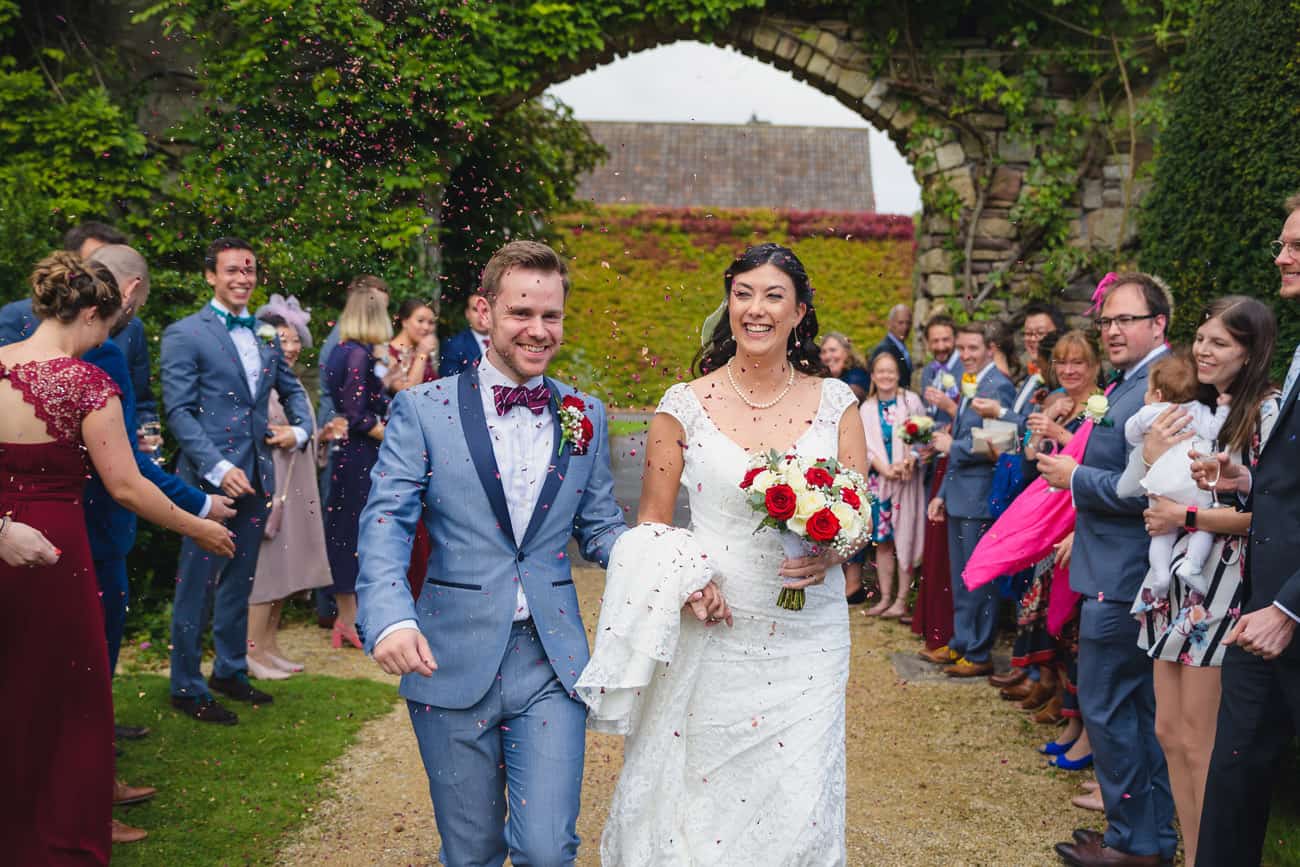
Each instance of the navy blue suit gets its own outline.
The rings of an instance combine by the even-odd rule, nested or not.
[[[445,378],[461,374],[471,365],[477,364],[482,357],[483,349],[478,337],[472,329],[467,328],[447,340],[442,348],[439,366],[439,378]]]
[[[1107,819],[1106,845],[1124,852],[1172,858],[1178,841],[1172,826],[1174,809],[1164,755],[1155,735],[1155,704],[1152,661],[1137,645],[1139,627],[1129,610],[1148,570],[1149,539],[1141,519],[1147,498],[1123,498],[1117,492],[1118,481],[1127,463],[1129,448],[1124,436],[1124,424],[1144,403],[1149,363],[1130,373],[1109,394],[1108,424],[1095,425],[1070,486],[1076,509],[1075,539],[1070,566],[1070,586],[1084,597],[1080,616],[1079,703],[1091,742]]]
[[[98,474],[92,472],[84,492],[84,510],[87,532],[101,595],[111,671],[115,670],[124,630],[125,615],[129,600],[126,559],[134,544],[137,532],[137,516],[111,498]],[[137,447],[137,407],[133,380],[126,355],[113,340],[87,352],[82,359],[102,369],[120,387],[122,411],[127,434],[140,472],[179,507],[192,514],[200,514],[207,502],[207,495],[163,470]],[[6,306],[0,313],[0,346],[27,338],[39,322],[31,312],[31,300],[27,299]]]
[[[151,387],[151,367],[147,343],[142,322],[134,315],[122,331],[111,339],[124,352],[129,368],[129,373],[136,397],[136,412],[139,423],[158,420],[157,410]],[[38,321],[32,311],[32,302],[29,297],[6,305],[0,309],[0,346],[23,339],[36,329]]]
[[[988,663],[995,635],[997,589],[992,582],[974,590],[967,589],[961,576],[978,542],[992,522],[988,503],[996,463],[985,453],[978,453],[973,449],[972,431],[983,426],[983,419],[971,406],[972,400],[962,398],[958,405],[947,469],[938,495],[943,498],[947,515],[948,545],[954,613],[954,631],[948,646],[952,651],[974,663]],[[975,396],[994,400],[1009,407],[1015,398],[1015,387],[996,367],[991,367],[978,382]]]

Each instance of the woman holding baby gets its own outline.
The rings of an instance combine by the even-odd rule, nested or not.
[[[1138,644],[1154,659],[1154,681],[1157,704],[1156,733],[1165,754],[1188,865],[1193,863],[1220,696],[1219,665],[1242,598],[1242,559],[1251,517],[1237,501],[1210,505],[1154,495],[1144,517],[1155,551],[1174,533],[1171,558],[1156,557],[1133,609],[1143,624]],[[1151,490],[1155,465],[1166,451],[1183,448],[1198,435],[1191,422],[1218,414],[1217,437],[1209,447],[1245,464],[1254,464],[1279,412],[1279,394],[1269,381],[1269,367],[1276,336],[1276,322],[1268,305],[1246,296],[1227,296],[1210,304],[1197,331],[1190,358],[1173,352],[1152,368],[1147,404],[1170,404],[1157,415],[1136,448]],[[1208,554],[1196,552],[1211,535]],[[1203,454],[1192,448],[1188,461]]]

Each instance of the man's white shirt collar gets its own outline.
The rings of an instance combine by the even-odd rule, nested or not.
[[[246,307],[237,312],[233,312],[226,307],[214,297],[210,300],[210,305],[219,312],[227,315],[244,316],[248,315],[248,308]]]
[[[493,357],[485,354],[484,359],[485,363],[480,365],[479,370],[480,383],[483,388],[487,389],[494,385],[500,385],[506,388],[513,388],[519,385],[497,367]],[[536,376],[523,383],[523,387],[534,388],[543,383],[544,378],[540,376]]]

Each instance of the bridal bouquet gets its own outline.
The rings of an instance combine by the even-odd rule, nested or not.
[[[869,530],[871,497],[862,474],[842,466],[833,457],[810,461],[793,454],[781,455],[774,450],[752,458],[739,487],[747,492],[750,508],[763,516],[755,532],[769,527],[781,533],[783,547],[787,558],[814,556],[826,545],[847,559],[856,550]],[[803,609],[805,597],[804,589],[782,588],[777,601],[779,607],[795,611]]]
[[[928,444],[931,440],[934,429],[934,419],[925,415],[916,415],[910,417],[903,423],[900,435],[904,443],[909,445],[922,444]]]

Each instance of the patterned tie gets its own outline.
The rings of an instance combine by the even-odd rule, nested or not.
[[[550,392],[547,384],[543,383],[531,389],[521,385],[512,387],[497,385],[492,385],[494,402],[497,411],[500,416],[505,416],[510,409],[515,406],[527,407],[534,415],[540,415],[548,406],[550,398]]]
[[[1291,393],[1292,389],[1300,376],[1300,345],[1297,345],[1291,364],[1286,377],[1283,392],[1284,401]]]
[[[256,329],[257,321],[252,315],[239,316],[223,310],[218,310],[214,307],[214,311],[224,319],[228,331],[232,331],[239,327],[244,327],[252,331]]]

